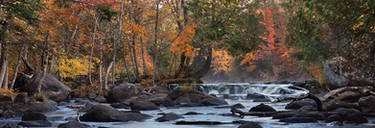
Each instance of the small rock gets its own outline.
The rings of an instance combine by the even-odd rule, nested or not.
[[[161,122],[169,121],[176,120],[184,117],[180,116],[182,115],[178,115],[174,113],[165,113],[167,114],[163,114],[163,116],[156,119],[156,121]]]
[[[249,112],[275,112],[276,110],[270,106],[266,105],[262,103],[262,104],[256,106],[250,109]]]
[[[102,103],[106,102],[106,98],[102,96],[97,96],[94,100],[98,102]]]
[[[131,107],[127,105],[128,104],[120,103],[112,103],[111,106],[115,108],[121,108],[128,109]]]
[[[201,115],[203,113],[193,112],[188,112],[183,115]]]
[[[99,95],[97,95],[94,93],[89,93],[88,96],[89,99],[94,99]]]
[[[43,120],[47,120],[47,118],[44,114],[37,112],[25,112],[23,116],[22,117],[22,121],[30,121]]]
[[[243,124],[238,127],[239,128],[262,128],[262,126],[255,122],[247,122]]]
[[[72,121],[62,124],[59,125],[58,128],[90,128],[90,126],[86,124],[81,123],[77,121]]]
[[[232,105],[231,108],[235,108],[239,109],[242,108],[246,108],[240,103],[239,103]]]

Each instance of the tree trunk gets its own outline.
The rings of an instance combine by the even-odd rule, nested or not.
[[[155,21],[154,36],[154,51],[152,52],[157,53],[157,45],[158,41],[157,43],[158,37],[158,30],[159,14],[159,8],[160,0],[158,0],[156,4],[156,16]],[[155,86],[156,77],[157,73],[157,62],[158,64],[157,59],[158,59],[157,54],[154,54],[154,63],[153,78],[153,85]]]
[[[133,55],[134,59],[132,60],[134,60],[135,68],[136,80],[139,80],[139,67],[136,54],[136,50],[135,41],[136,37],[137,36],[133,35],[132,43]]]
[[[112,83],[114,86],[116,79],[115,77],[116,73],[116,61],[117,47],[117,43],[118,45],[121,41],[122,29],[122,24],[124,9],[124,0],[122,0],[121,3],[121,9],[120,13],[119,26],[118,35],[117,39],[118,38],[114,43],[113,45],[114,45],[113,61],[114,65],[113,63],[113,70],[112,74],[113,80],[112,78]]]
[[[6,65],[6,67],[4,79],[3,86],[4,89],[10,89],[8,87],[8,83],[9,69],[9,64],[7,60]]]
[[[143,66],[143,75],[146,76],[147,76],[147,72],[148,72],[145,59],[144,50],[143,40],[144,39],[140,38],[141,51]]]
[[[17,76],[19,68],[21,65],[22,61],[22,57],[25,52],[26,52],[25,49],[26,49],[24,45],[19,52],[17,64],[14,70],[13,80],[12,81],[10,87],[10,89],[13,89]]]
[[[0,87],[3,88],[5,87],[3,86],[2,86],[5,80],[5,77],[7,72],[6,72],[8,64],[7,55],[7,49],[5,44],[2,44],[1,57],[1,65],[2,63],[0,74]]]
[[[51,36],[47,35],[47,40],[45,45],[43,49],[44,49],[43,52],[44,50],[43,57],[43,62],[42,66],[43,72],[42,76],[38,82],[37,87],[37,93],[40,93],[41,92],[42,84],[47,73],[48,62],[48,58],[49,46],[50,37]]]
[[[88,78],[90,85],[93,86],[92,77],[91,78],[92,72],[92,63],[93,55],[95,44],[95,39],[97,28],[96,26],[98,22],[98,20],[99,19],[95,18],[94,30],[93,31],[92,41],[90,53],[89,63]]]
[[[104,88],[105,90],[108,89],[108,82],[110,71],[114,63],[115,62],[111,61],[107,69],[106,74],[104,81]]]
[[[127,57],[126,50],[124,50],[124,65],[127,73],[128,81],[131,81],[129,69],[127,64],[126,55]]]
[[[100,86],[103,86],[103,75],[102,77],[103,73],[102,75],[103,71],[103,42],[104,44],[103,39],[103,37],[105,33],[104,34],[104,29],[103,32],[102,31],[100,37],[99,41],[100,39],[99,44],[100,42],[99,47],[99,54],[100,58],[99,62],[100,60],[99,65],[99,80]],[[100,26],[99,28],[99,32],[100,32],[102,28]]]

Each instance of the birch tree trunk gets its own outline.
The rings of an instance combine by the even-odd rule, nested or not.
[[[89,62],[88,77],[89,82],[92,87],[93,85],[92,78],[91,74],[92,76],[92,65],[93,53],[95,45],[96,33],[97,29],[96,25],[98,24],[98,20],[99,19],[95,18],[94,30],[93,31],[92,41],[90,53]]]
[[[110,71],[114,63],[115,62],[111,61],[107,69],[104,81],[104,89],[108,89],[108,82]]]
[[[17,76],[19,68],[22,62],[22,57],[25,52],[26,54],[25,48],[26,50],[26,46],[23,46],[19,52],[17,64],[14,70],[13,80],[12,81],[10,87],[10,89],[13,89]]]
[[[113,79],[112,78],[112,83],[114,86],[116,79],[115,77],[116,73],[116,61],[117,47],[117,43],[118,45],[121,41],[122,29],[122,24],[124,9],[124,0],[122,0],[121,3],[121,9],[120,14],[119,25],[118,25],[119,27],[117,40],[113,42],[115,43],[113,45],[114,49],[113,58],[113,64],[114,62],[113,66],[112,77]]]
[[[5,78],[7,72],[6,71],[8,66],[7,53],[7,49],[5,44],[2,44],[1,47],[2,47],[1,54],[1,65],[2,63],[0,74],[0,87],[3,88],[4,88],[3,83],[5,83],[6,79]]]
[[[103,73],[102,75],[103,71],[103,47],[104,41],[103,43],[104,29],[102,33],[101,31],[101,24],[99,27],[99,32],[101,33],[99,41],[100,45],[99,43],[99,52],[100,58],[99,62],[100,60],[99,65],[99,81],[100,87],[103,86],[103,75],[102,77]]]
[[[42,63],[43,72],[42,76],[38,82],[37,89],[37,93],[40,93],[41,92],[42,84],[47,73],[48,62],[48,58],[49,46],[50,37],[51,36],[47,35],[47,40],[44,48],[42,49],[44,49],[43,58],[43,65]]]

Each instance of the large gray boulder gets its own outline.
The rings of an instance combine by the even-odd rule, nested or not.
[[[109,93],[108,91],[108,96],[107,100],[111,102],[120,102],[125,101],[131,98],[131,97],[140,95],[142,90],[140,87],[134,84],[121,84],[119,85],[114,87],[110,89]]]
[[[343,76],[336,73],[332,71],[331,67],[330,66],[331,63],[335,63],[333,62],[327,61],[324,65],[324,70],[326,78],[326,79],[328,83],[332,89],[343,87],[349,84],[349,80]]]
[[[43,81],[42,80],[42,85],[41,90],[46,97],[57,102],[62,101],[67,99],[71,91],[71,89],[53,76],[53,75],[47,73]],[[42,72],[38,72],[31,75],[30,76],[22,75],[18,76],[15,83],[15,88],[20,91],[22,92],[26,92],[29,94],[33,94],[37,93],[37,87],[39,82],[42,77],[43,73]]]

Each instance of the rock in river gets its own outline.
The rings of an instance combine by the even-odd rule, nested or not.
[[[176,120],[184,117],[181,117],[183,116],[173,113],[164,113],[162,117],[157,118],[156,121],[161,122],[169,121]]]
[[[57,102],[67,99],[71,91],[71,89],[53,76],[54,75],[48,74],[47,74],[42,82],[42,87],[41,89],[44,95],[49,99],[53,100]],[[31,95],[37,93],[37,88],[39,81],[41,78],[43,74],[42,72],[38,72],[33,74],[31,78],[27,76],[23,75],[20,75],[16,80],[15,85],[15,89],[16,89],[22,92],[26,92]]]
[[[82,116],[80,117],[81,121],[94,122],[118,122],[137,121],[142,121],[151,117],[151,116],[144,114],[133,112],[127,112],[119,111],[115,109],[108,106],[100,105],[94,105],[88,110],[89,111]]]
[[[107,100],[111,102],[121,102],[131,98],[131,97],[140,95],[141,91],[141,88],[138,86],[134,84],[121,84],[119,85],[114,87],[110,89],[109,93],[108,91],[108,96]]]
[[[266,105],[262,103],[250,109],[249,112],[275,112],[276,110],[270,106]]]

